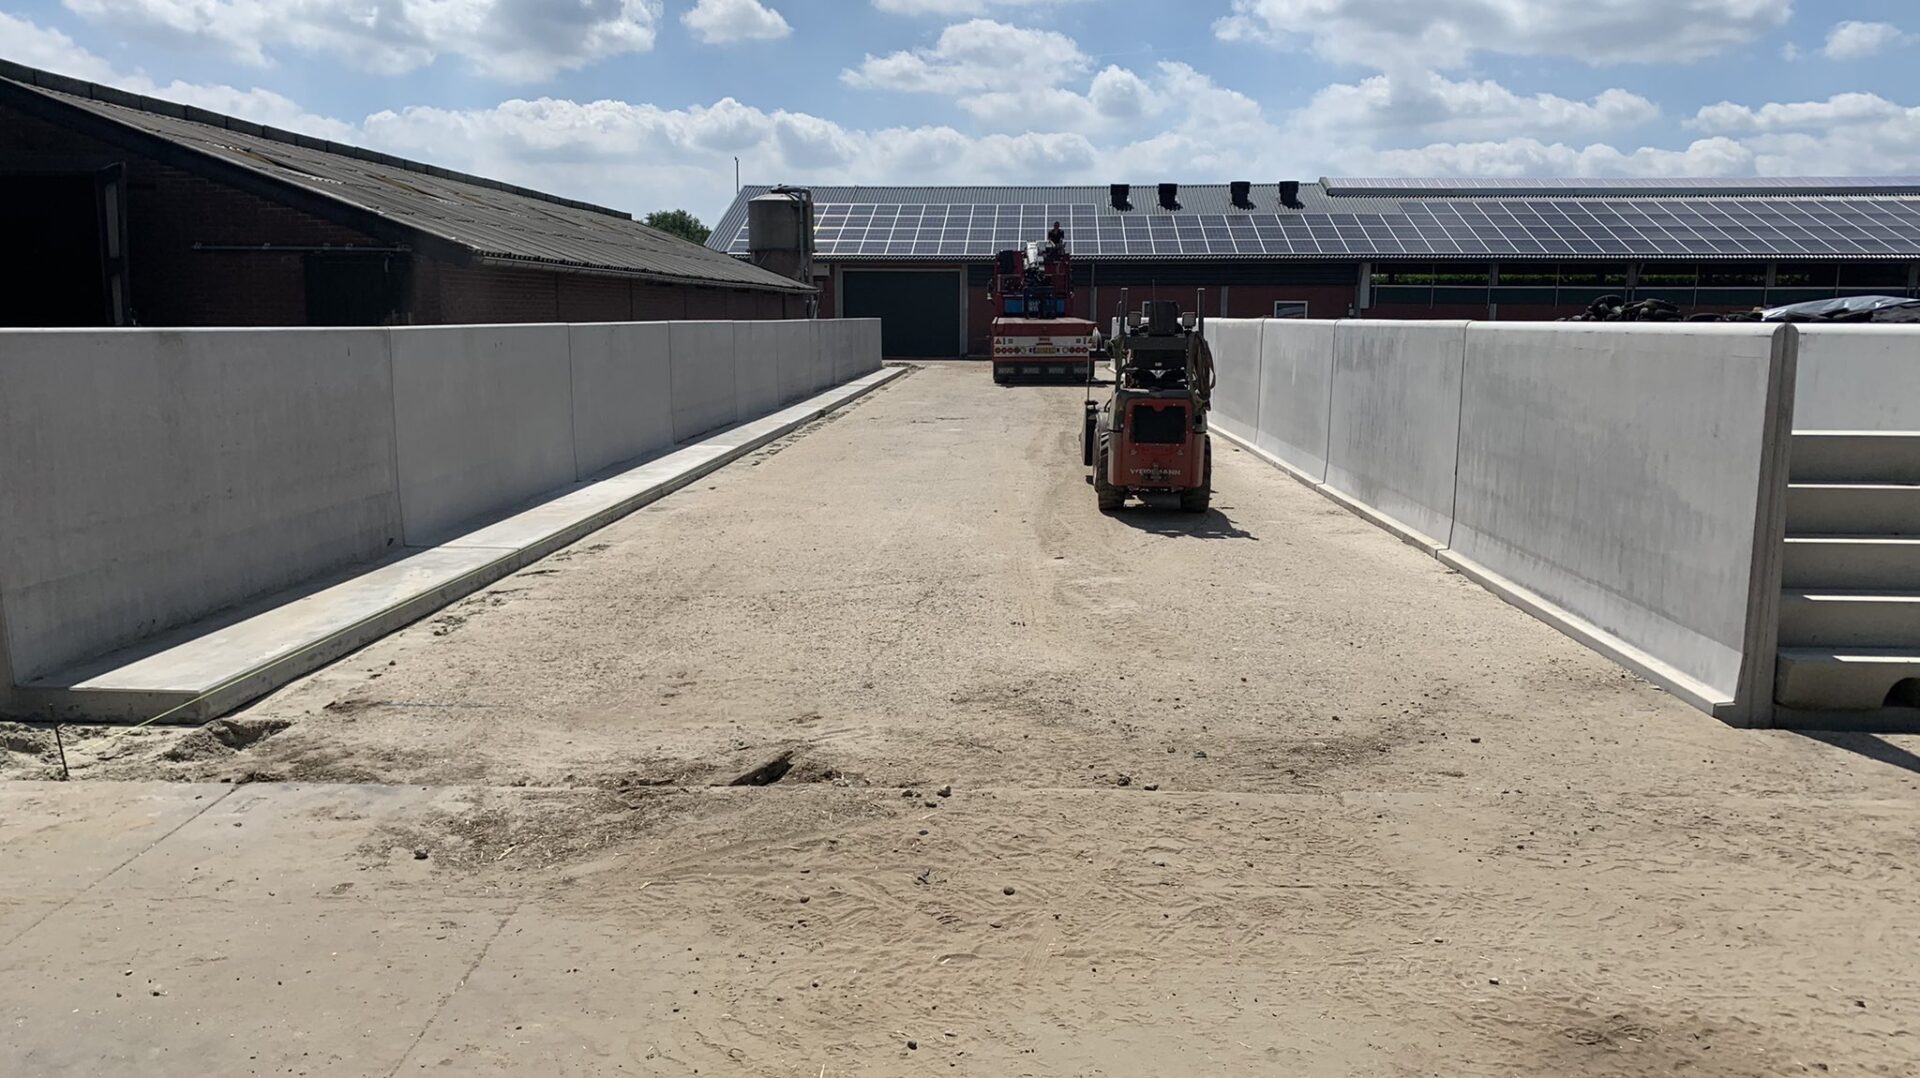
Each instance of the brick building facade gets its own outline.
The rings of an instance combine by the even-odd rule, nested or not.
[[[0,229],[36,269],[0,295],[0,325],[237,326],[803,318],[812,308],[813,289],[645,227],[613,211],[303,137],[10,65],[0,65]]]

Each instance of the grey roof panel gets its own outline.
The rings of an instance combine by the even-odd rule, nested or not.
[[[1657,182],[1643,188],[1617,185],[1596,196],[1585,185],[1603,181],[1488,181],[1449,189],[1456,181],[1403,181],[1399,196],[1332,194],[1325,183],[1303,185],[1295,207],[1280,207],[1276,185],[1253,188],[1250,208],[1232,206],[1227,185],[1182,185],[1175,212],[1162,209],[1153,185],[1134,185],[1131,211],[1114,210],[1105,187],[815,187],[818,254],[825,261],[969,261],[1041,236],[1053,217],[1068,219],[1070,245],[1076,254],[1108,260],[1225,260],[1577,258],[1920,258],[1920,187],[1897,178],[1836,181],[1766,181],[1767,194],[1713,181]],[[767,189],[749,187],[718,224],[709,246],[739,255],[746,250],[744,201]]]
[[[379,217],[404,228],[454,244],[479,257],[513,263],[635,276],[707,286],[802,292],[810,287],[646,226],[617,211],[351,147],[295,135],[197,109],[138,96],[0,61],[0,87],[12,86],[135,131]]]

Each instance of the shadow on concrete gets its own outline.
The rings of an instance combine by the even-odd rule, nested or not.
[[[1810,730],[1794,731],[1804,737],[1920,775],[1920,755],[1892,743],[1877,734],[1857,732]]]
[[[1207,539],[1241,539],[1258,541],[1258,537],[1239,527],[1219,509],[1211,509],[1203,513],[1190,513],[1149,504],[1131,506],[1109,514],[1111,518],[1139,530],[1157,535]]]

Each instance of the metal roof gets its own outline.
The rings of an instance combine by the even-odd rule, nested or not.
[[[140,96],[0,61],[0,91],[22,104],[51,103],[107,122],[109,139],[115,132],[160,142],[388,222],[410,232],[450,244],[484,260],[571,271],[608,274],[706,286],[794,292],[811,291],[811,287],[646,226],[619,211],[256,124],[199,109]]]
[[[1052,218],[1069,222],[1069,244],[1081,256],[1117,261],[1544,260],[1920,260],[1920,177],[1892,178],[1688,180],[1327,180],[1302,182],[1295,206],[1282,206],[1277,183],[1252,186],[1248,205],[1234,206],[1228,184],[1179,185],[1176,210],[1159,207],[1157,184],[1132,184],[1129,211],[1113,209],[1106,185],[998,187],[826,186],[811,188],[818,213],[818,257],[825,261],[951,261],[976,259],[1041,235]],[[745,202],[769,189],[757,186],[744,189],[707,241],[715,250],[744,251]]]

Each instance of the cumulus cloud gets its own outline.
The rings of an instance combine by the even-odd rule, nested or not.
[[[681,20],[703,43],[720,44],[752,40],[769,40],[782,38],[791,34],[791,27],[780,13],[755,0],[699,0],[695,7],[685,13]]]
[[[958,16],[981,15],[993,8],[1019,8],[1031,10],[1034,6],[1031,0],[872,0],[872,6],[879,11],[892,14]],[[1079,0],[1053,0],[1054,3],[1075,2]]]
[[[110,62],[85,49],[64,33],[0,11],[0,39],[7,42],[8,58],[20,63],[139,94],[161,98],[325,139],[350,139],[356,131],[352,123],[311,113],[283,95],[257,88],[245,90],[226,85],[193,83],[177,80],[162,84],[140,73],[119,73]]]
[[[484,75],[510,82],[537,81],[617,55],[649,51],[655,43],[661,0],[433,0],[102,0],[63,0],[66,7],[84,18],[129,32],[210,45],[245,63],[267,67],[277,46],[334,56],[364,70],[392,74],[425,67],[443,55],[459,56]]]
[[[1831,28],[1821,52],[1829,59],[1843,61],[1863,59],[1873,56],[1893,46],[1907,42],[1911,38],[1894,25],[1882,22],[1842,21]]]
[[[954,94],[994,90],[1013,85],[1057,86],[1086,71],[1091,62],[1071,38],[1058,32],[1017,27],[988,19],[975,19],[945,28],[931,48],[897,51],[884,56],[867,55],[858,67],[842,71],[841,81],[856,88],[913,92]]]
[[[1233,0],[1230,13],[1213,23],[1217,38],[1287,47],[1303,44],[1325,58],[1385,70],[1408,66],[1448,68],[1464,66],[1475,53],[1571,57],[1592,63],[1692,61],[1743,45],[1782,25],[1792,13],[1792,0],[1613,0],[1603,5],[1586,0],[1268,0]]]
[[[1300,115],[1301,122],[1326,132],[1363,131],[1442,138],[1485,137],[1517,132],[1539,135],[1587,134],[1631,128],[1657,120],[1661,110],[1648,98],[1620,89],[1609,89],[1584,102],[1545,93],[1521,95],[1492,80],[1451,80],[1432,72],[1408,76],[1377,75],[1355,84],[1335,84],[1318,91]]]

